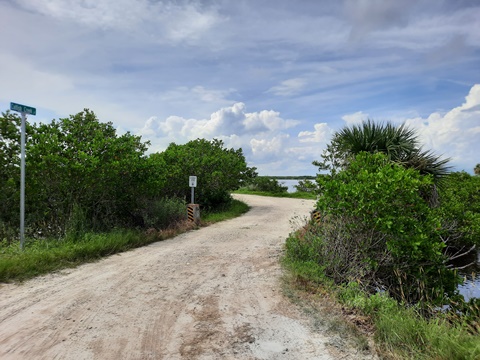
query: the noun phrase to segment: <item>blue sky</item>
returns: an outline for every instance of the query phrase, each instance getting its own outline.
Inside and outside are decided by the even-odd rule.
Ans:
[[[29,120],[47,122],[90,108],[103,122],[112,121],[120,133],[129,131],[151,142],[150,151],[162,151],[172,142],[180,144],[199,137],[222,139],[228,147],[242,148],[250,166],[256,166],[261,175],[313,175],[318,171],[310,162],[318,159],[335,130],[368,119],[405,123],[417,129],[424,147],[451,159],[455,170],[471,171],[480,161],[480,0],[346,0],[342,1],[312,0],[213,0],[197,1],[113,0],[0,0],[0,111],[6,111],[11,101],[37,107],[37,115]]]

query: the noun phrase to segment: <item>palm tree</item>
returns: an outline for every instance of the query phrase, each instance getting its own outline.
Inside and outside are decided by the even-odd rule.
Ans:
[[[413,168],[417,170],[422,174],[432,174],[435,180],[438,180],[449,173],[448,159],[442,159],[434,154],[430,151],[423,151],[419,144],[418,137],[413,130],[404,125],[396,126],[390,123],[374,123],[370,119],[360,125],[355,125],[351,127],[345,127],[334,134],[332,144],[341,160],[344,164],[348,164],[348,159],[352,156],[364,151],[369,152],[381,152],[386,154],[390,160],[400,164],[407,168]]]
[[[475,176],[476,175],[480,175],[480,163],[476,165],[474,169]]]

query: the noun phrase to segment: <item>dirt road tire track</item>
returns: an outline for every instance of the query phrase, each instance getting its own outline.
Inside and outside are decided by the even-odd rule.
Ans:
[[[8,284],[0,285],[0,359],[237,359],[336,359],[327,349],[328,336],[311,330],[306,319],[281,293],[279,281],[281,270],[278,260],[286,237],[292,229],[290,221],[294,216],[306,217],[313,206],[313,200],[282,199],[242,195],[237,197],[251,205],[252,209],[242,217],[186,233],[173,239],[160,242],[55,274],[37,278],[20,285]],[[354,350],[346,349],[342,353],[342,358],[350,359],[362,358]]]

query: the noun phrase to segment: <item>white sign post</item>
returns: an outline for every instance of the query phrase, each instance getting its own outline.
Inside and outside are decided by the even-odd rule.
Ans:
[[[21,170],[20,193],[20,247],[23,251],[24,247],[24,234],[25,212],[25,132],[26,114],[36,115],[36,108],[10,102],[10,110],[22,113],[21,114]]]
[[[191,188],[191,204],[194,204],[194,189],[197,185],[197,176],[189,176],[189,185]]]

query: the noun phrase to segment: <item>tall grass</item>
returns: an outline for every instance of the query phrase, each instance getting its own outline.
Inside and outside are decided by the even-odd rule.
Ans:
[[[386,292],[373,294],[365,293],[357,282],[351,282],[343,286],[337,285],[325,274],[324,269],[318,262],[310,260],[310,256],[308,246],[296,234],[289,236],[287,249],[282,263],[291,275],[298,290],[310,293],[328,293],[338,302],[347,313],[354,313],[367,318],[374,330],[374,340],[382,358],[390,359],[404,359],[469,360],[480,359],[480,338],[479,333],[480,327],[472,327],[471,321],[460,315],[453,317],[439,309],[428,317],[422,316],[420,311],[414,307],[407,307],[388,296]]]
[[[220,208],[216,209],[212,211],[208,211],[202,214],[201,213],[202,223],[206,224],[213,223],[230,219],[237,217],[247,212],[250,208],[248,205],[241,201],[232,198],[232,201],[226,205]]]
[[[369,294],[364,293],[356,283],[351,283],[344,287],[337,290],[337,294],[339,301],[346,306],[370,317],[375,325],[375,339],[385,354],[394,354],[398,357],[406,359],[480,359],[480,339],[477,333],[471,333],[471,328],[462,322],[452,322],[448,320],[446,313],[440,312],[434,317],[426,318],[420,315],[415,307],[406,307],[399,304],[385,293]]]

